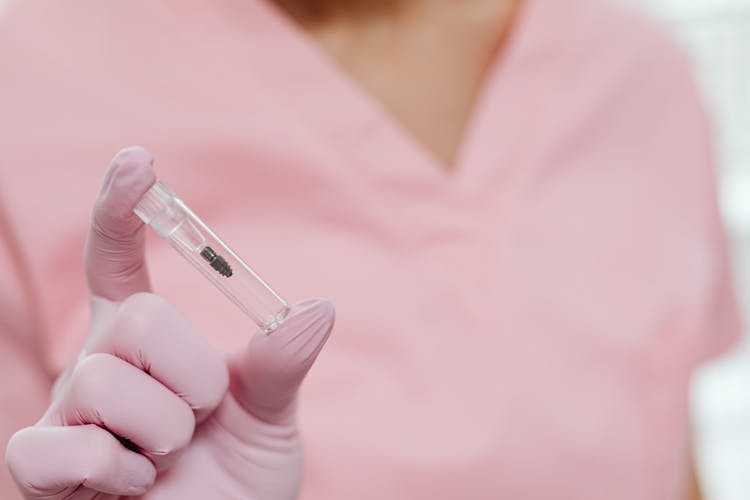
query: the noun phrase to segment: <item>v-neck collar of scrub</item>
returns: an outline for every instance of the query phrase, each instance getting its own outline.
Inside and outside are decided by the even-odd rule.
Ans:
[[[307,33],[290,18],[267,0],[229,0],[239,30],[248,31],[250,43],[259,42],[262,46],[252,48],[252,65],[247,69],[283,98],[283,105],[294,110],[296,117],[308,123],[308,127],[325,140],[341,159],[350,164],[353,174],[379,187],[407,185],[415,195],[426,191],[474,197],[486,184],[486,176],[491,175],[511,160],[508,149],[534,131],[533,124],[517,122],[518,113],[524,114],[523,105],[540,97],[529,95],[512,81],[517,67],[539,50],[538,40],[549,40],[549,21],[543,19],[560,13],[546,11],[549,0],[526,0],[519,13],[505,46],[496,57],[486,75],[466,125],[453,167],[449,169],[348,73]]]

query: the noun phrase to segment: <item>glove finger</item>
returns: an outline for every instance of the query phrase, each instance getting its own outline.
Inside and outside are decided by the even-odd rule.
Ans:
[[[11,474],[26,498],[64,498],[82,485],[93,490],[114,495],[137,495],[145,493],[155,481],[156,469],[147,458],[122,446],[114,436],[105,430],[94,425],[64,427],[30,427],[17,432],[11,439],[7,447],[6,461]]]
[[[90,341],[85,348],[88,353],[100,352],[115,355],[147,373],[180,397],[195,411],[197,420],[201,421],[220,403],[228,388],[228,375],[225,359],[210,346],[203,337],[194,330],[184,317],[169,304],[158,296],[140,292],[130,297],[120,304],[113,321],[103,333]]]
[[[179,452],[189,444],[195,427],[195,420],[192,410],[181,398],[143,371],[116,357],[106,354],[91,354],[79,362],[49,415],[44,418],[44,423],[70,425],[96,424],[127,440],[141,453],[149,458],[159,470],[167,468],[175,459]]]
[[[256,333],[243,353],[230,363],[230,386],[233,396],[244,409],[263,421],[271,423],[287,423],[291,415],[291,408],[298,388],[328,338],[334,322],[334,308],[330,302],[320,299],[314,299],[302,302],[292,307],[290,314],[276,330],[267,335],[260,332]]]
[[[142,196],[156,180],[152,165],[153,160],[150,154],[142,148],[134,147],[122,150],[111,161],[93,210],[85,251],[85,268],[90,291],[92,295],[115,301],[119,301],[136,292],[151,290],[144,258],[145,234],[144,224],[132,211]]]

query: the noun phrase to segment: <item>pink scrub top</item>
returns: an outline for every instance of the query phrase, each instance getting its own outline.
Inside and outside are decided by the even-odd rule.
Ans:
[[[3,226],[0,322],[8,373],[1,375],[3,397],[34,416],[3,409],[3,441],[15,426],[32,424],[44,398],[18,388],[33,385],[30,366],[43,357],[55,370],[72,359],[86,331],[89,311],[81,258],[90,210],[108,160],[123,146],[139,143],[155,153],[157,173],[289,301],[324,295],[337,305],[337,327],[303,388],[299,414],[307,449],[303,499],[489,499],[662,500],[675,498],[684,476],[688,429],[688,383],[696,365],[730,347],[740,327],[728,277],[727,253],[717,211],[709,131],[683,56],[651,23],[594,0],[528,0],[510,45],[492,69],[472,117],[454,170],[447,171],[285,16],[260,0],[97,0],[25,1],[12,4],[0,25],[0,183]],[[176,305],[217,348],[228,351],[244,345],[255,326],[161,240],[152,237],[147,252],[155,291]]]

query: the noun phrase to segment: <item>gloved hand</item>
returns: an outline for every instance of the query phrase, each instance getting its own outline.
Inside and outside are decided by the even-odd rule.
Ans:
[[[155,180],[150,154],[138,147],[120,151],[110,166],[94,208],[85,257],[92,307],[91,332],[76,364],[59,377],[49,409],[35,426],[18,431],[9,442],[6,458],[9,468],[26,499],[106,499],[140,495],[146,499],[287,499],[296,497],[302,473],[301,447],[295,422],[295,393],[328,336],[333,322],[333,308],[327,301],[313,300],[294,305],[291,315],[273,334],[255,333],[244,350],[227,360],[214,351],[168,303],[149,292],[149,280],[144,260],[144,225],[132,212],[135,204]]]

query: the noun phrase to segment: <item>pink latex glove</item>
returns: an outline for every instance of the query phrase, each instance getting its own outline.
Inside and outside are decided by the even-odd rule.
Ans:
[[[15,433],[8,446],[6,459],[11,473],[27,499],[106,499],[140,495],[147,499],[290,499],[297,495],[302,469],[302,454],[295,419],[295,396],[299,385],[330,333],[334,314],[330,303],[317,299],[294,305],[291,316],[270,336],[257,332],[242,351],[225,360],[167,303],[149,292],[149,278],[144,261],[144,225],[131,211],[139,199],[155,180],[151,156],[141,148],[129,148],[118,153],[109,168],[93,212],[85,258],[92,305],[91,332],[77,362],[58,379],[50,406],[38,424]]]

